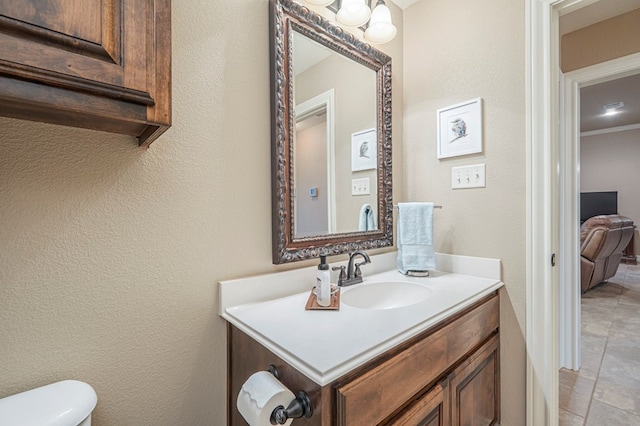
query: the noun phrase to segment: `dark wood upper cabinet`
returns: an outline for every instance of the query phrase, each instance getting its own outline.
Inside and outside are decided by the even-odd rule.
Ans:
[[[140,146],[147,146],[171,126],[171,0],[0,0],[0,115],[10,117],[92,129],[137,136]]]

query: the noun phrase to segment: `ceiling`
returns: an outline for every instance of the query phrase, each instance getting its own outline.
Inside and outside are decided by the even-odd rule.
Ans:
[[[420,0],[388,0],[393,3],[394,3],[400,7],[400,8],[404,9],[413,4],[419,1]]]
[[[625,126],[640,125],[640,69],[638,74],[582,88],[580,92],[580,124],[581,132],[588,132]],[[603,105],[621,101],[625,104],[617,115],[605,116]]]

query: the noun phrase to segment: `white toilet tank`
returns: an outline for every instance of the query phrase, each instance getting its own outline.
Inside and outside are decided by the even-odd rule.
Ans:
[[[91,414],[97,403],[97,396],[94,390],[89,384],[74,380],[65,380],[0,399],[0,426],[89,426],[91,422]]]

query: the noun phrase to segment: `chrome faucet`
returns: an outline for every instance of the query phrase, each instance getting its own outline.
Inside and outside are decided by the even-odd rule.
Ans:
[[[371,263],[371,261],[367,253],[360,251],[355,251],[349,255],[348,266],[333,267],[333,270],[340,270],[340,273],[338,282],[338,286],[347,286],[363,282],[362,272],[360,268],[363,265]],[[364,260],[360,263],[356,263],[355,258],[360,255]]]

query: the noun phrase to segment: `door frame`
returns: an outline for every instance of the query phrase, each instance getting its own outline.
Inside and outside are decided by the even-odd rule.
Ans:
[[[560,139],[565,138],[567,130],[575,132],[574,126],[565,126],[563,137],[559,133],[559,122],[567,116],[560,116],[561,112],[559,42],[559,16],[597,2],[599,0],[526,0],[526,147],[527,155],[526,166],[527,186],[526,190],[527,208],[526,237],[526,327],[527,383],[526,390],[527,410],[526,417],[527,425],[557,425],[559,416],[558,397],[558,373],[559,329],[558,306],[560,289],[557,285],[559,274],[550,262],[554,247],[560,248],[562,255],[566,256],[567,244],[562,245],[559,233],[554,235],[553,230],[556,223],[572,213],[563,208],[577,209],[577,204],[573,201],[574,206],[558,206],[558,181],[579,188],[574,172],[567,170],[567,162],[577,162],[576,151],[561,153]],[[565,92],[573,86],[573,82],[565,81]],[[560,270],[567,261],[560,259]],[[571,238],[566,234],[563,239]]]
[[[564,213],[563,220],[566,224],[562,237],[566,242],[561,258],[565,260],[562,265],[564,279],[560,282],[560,306],[559,343],[561,347],[560,353],[564,355],[560,360],[560,366],[578,370],[581,363],[580,345],[581,333],[581,290],[579,285],[570,285],[580,281],[579,229],[580,157],[580,88],[636,74],[640,71],[640,53],[630,55],[573,71],[564,75],[564,86],[563,97],[565,130],[563,136],[563,150],[565,154],[565,160],[561,166],[562,173],[566,178],[562,190],[569,196],[564,198],[561,207]]]
[[[559,244],[559,237],[553,234],[554,223],[553,210],[557,204],[554,199],[557,183],[557,166],[554,171],[553,158],[558,146],[557,123],[556,117],[559,106],[557,83],[559,79],[559,62],[558,58],[559,42],[559,15],[556,7],[567,0],[527,0],[526,79],[526,149],[527,155],[526,168],[527,182],[526,193],[527,207],[526,230],[526,346],[527,363],[526,372],[526,420],[528,426],[549,425],[558,425],[558,354],[557,299],[556,289],[557,275],[551,263],[553,248]]]
[[[336,221],[337,212],[336,203],[335,160],[335,92],[332,88],[308,100],[296,105],[295,109],[296,121],[323,109],[326,111],[326,134],[327,140],[326,144],[327,158],[327,213],[328,221],[327,225],[328,233],[336,233],[337,226]]]

